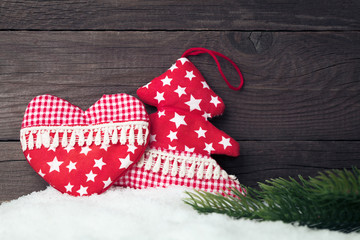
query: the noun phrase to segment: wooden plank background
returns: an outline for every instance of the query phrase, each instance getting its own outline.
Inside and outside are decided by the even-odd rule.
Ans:
[[[66,0],[41,1],[35,0],[1,0],[0,28],[4,29],[41,30],[81,30],[85,29],[100,30],[213,30],[221,31],[226,30],[342,30],[359,30],[359,14],[360,2],[355,0],[329,0],[320,2],[308,0],[276,0],[272,1],[250,0],[240,0],[236,1],[230,0],[211,0],[189,1],[167,0],[160,1],[148,0],[90,0],[86,1]]]
[[[136,89],[162,73],[188,48],[200,46],[219,51],[237,62],[243,73],[246,83],[240,92],[231,91],[222,80],[212,59],[204,55],[191,58],[217,94],[223,98],[227,107],[224,115],[213,120],[215,125],[235,138],[241,144],[241,156],[237,158],[215,156],[223,168],[238,177],[243,185],[254,186],[259,181],[280,176],[313,175],[324,169],[360,166],[360,19],[359,15],[360,5],[357,1],[328,1],[321,3],[302,1],[279,1],[264,4],[259,1],[201,1],[197,2],[161,1],[22,1],[4,0],[0,6],[0,201],[6,201],[45,187],[46,183],[27,164],[21,151],[19,140],[19,131],[23,115],[28,102],[35,96],[47,93],[59,96],[86,110],[103,95],[122,92],[136,95]],[[221,62],[225,73],[236,84],[236,72],[225,62]],[[155,108],[147,107],[150,112]]]

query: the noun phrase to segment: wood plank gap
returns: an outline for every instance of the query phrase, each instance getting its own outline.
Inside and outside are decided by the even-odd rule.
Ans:
[[[267,32],[271,33],[282,32],[287,33],[285,32],[292,33],[328,33],[326,32],[343,33],[360,32],[360,29],[343,30],[335,29],[334,30],[324,29],[310,30],[312,29],[304,30],[290,30],[277,29],[273,30],[259,29],[252,29],[247,30],[241,29],[187,29],[30,29],[32,28],[26,29],[9,29],[3,28],[5,29],[0,29],[0,32],[19,32],[23,31],[40,32],[94,32],[241,32]]]

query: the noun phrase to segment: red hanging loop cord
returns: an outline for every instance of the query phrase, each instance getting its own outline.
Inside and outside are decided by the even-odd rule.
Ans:
[[[184,57],[202,54],[203,53],[207,53],[212,56],[212,57],[216,63],[219,71],[224,80],[230,89],[235,90],[237,90],[236,91],[241,89],[244,83],[244,80],[241,72],[236,63],[226,56],[218,52],[214,51],[204,48],[191,48],[187,50],[182,54],[182,57]],[[238,87],[236,87],[230,84],[230,83],[227,79],[222,70],[219,62],[217,58],[217,56],[224,58],[226,60],[231,63],[237,72],[240,78],[240,83]]]

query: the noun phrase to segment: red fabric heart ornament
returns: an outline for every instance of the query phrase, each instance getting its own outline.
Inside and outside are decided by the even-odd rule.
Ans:
[[[27,160],[34,170],[52,186],[61,192],[76,196],[80,196],[103,193],[116,180],[141,158],[147,146],[149,133],[149,118],[142,103],[135,98],[126,94],[116,94],[112,95],[105,95],[86,111],[60,98],[50,95],[42,95],[34,98],[27,107],[23,121],[20,136],[23,151]]]

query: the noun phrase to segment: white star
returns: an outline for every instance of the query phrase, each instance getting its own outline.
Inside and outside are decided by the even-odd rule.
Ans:
[[[200,99],[195,99],[191,94],[190,96],[190,100],[187,102],[184,103],[190,107],[190,111],[192,111],[196,109],[198,110],[202,110],[201,109],[199,105],[202,100]]]
[[[157,94],[156,97],[153,98],[156,99],[158,102],[159,103],[164,100],[165,100],[164,97],[164,92],[160,93],[160,92],[155,93]]]
[[[148,88],[151,83],[150,81],[149,83],[148,83],[142,87],[149,89]]]
[[[86,194],[88,194],[87,191],[88,187],[84,187],[81,185],[80,184],[80,189],[76,192],[78,192],[80,196],[82,196]]]
[[[177,68],[176,63],[175,63],[168,69],[172,71],[171,72],[173,72],[173,70],[178,69],[178,66]]]
[[[153,134],[155,135],[150,134],[150,140],[149,138],[150,144],[152,142],[156,142],[157,141],[156,138],[156,134]]]
[[[203,86],[203,88],[205,88],[210,89],[210,88],[206,82],[207,81],[201,81],[201,82]]]
[[[54,151],[55,152],[56,151],[56,147],[53,145],[51,145],[48,149],[48,151]]]
[[[195,148],[194,146],[194,148],[190,148],[185,145],[185,151],[190,152],[194,152]]]
[[[71,192],[73,187],[75,186],[73,185],[72,184],[71,186],[70,181],[66,187],[65,185],[66,191],[67,192]]]
[[[206,138],[205,134],[207,131],[208,130],[203,130],[200,126],[199,130],[195,130],[195,131],[198,135],[198,138],[202,137]]]
[[[196,77],[193,73],[193,71],[186,71],[185,79],[186,78],[188,78],[191,82],[192,78]]]
[[[61,172],[60,171],[59,167],[63,162],[58,161],[56,157],[55,156],[52,162],[47,162],[47,163],[50,167],[49,173],[53,171]]]
[[[181,58],[177,60],[181,61],[182,65],[184,65],[184,63],[190,61],[186,58]]]
[[[77,163],[76,162],[74,163],[70,161],[69,165],[65,167],[69,169],[69,174],[72,170],[76,170],[76,165]]]
[[[71,144],[67,145],[68,146],[64,148],[67,152],[68,153],[75,148],[72,146],[69,145]]]
[[[160,116],[165,116],[165,110],[161,111],[158,111],[158,118],[162,117]]]
[[[172,147],[174,146],[168,145],[168,149],[171,150],[176,150],[176,146]]]
[[[138,148],[134,145],[128,145],[127,144],[128,148],[127,152],[132,152],[134,155],[134,151]]]
[[[175,112],[175,114],[174,118],[170,119],[170,121],[175,123],[177,129],[178,127],[179,129],[179,126],[183,125],[187,125],[185,121],[184,122],[185,114],[184,116],[180,115]]]
[[[170,138],[170,141],[173,141],[174,139],[178,139],[176,135],[177,135],[177,132],[174,132],[170,130],[170,134],[166,137]]]
[[[104,149],[106,152],[107,150],[110,146],[110,145],[103,142],[100,148],[100,149]]]
[[[120,166],[119,169],[124,168],[128,168],[130,164],[131,165],[133,163],[130,159],[130,155],[128,154],[126,158],[119,158],[120,162]]]
[[[94,174],[92,171],[92,170],[87,174],[85,174],[87,178],[87,182],[90,181],[91,181],[95,182],[95,178],[97,175],[98,174]]]
[[[214,144],[212,143],[209,144],[205,143],[205,146],[204,150],[209,152],[210,155],[211,151],[215,150],[212,145]]]
[[[109,176],[108,180],[104,181],[103,180],[104,186],[104,188],[107,188],[112,182],[111,178]]]
[[[179,98],[183,95],[186,95],[185,88],[186,90],[186,87],[182,87],[178,86],[178,88],[173,92],[176,92],[178,94]]]
[[[172,81],[172,78],[169,78],[167,75],[165,78],[161,80],[163,82],[163,86],[168,85],[170,86],[170,82]]]
[[[101,159],[94,159],[95,163],[93,167],[95,167],[93,168],[98,167],[101,171],[102,169],[102,167],[107,164],[103,162],[103,158],[99,158]]]
[[[29,154],[26,156],[26,157],[29,162],[30,162],[32,158],[31,158]]]
[[[82,153],[86,155],[87,155],[90,150],[91,152],[91,149],[87,146],[83,147],[82,148],[80,154]]]
[[[211,101],[209,102],[215,105],[216,108],[217,106],[217,105],[221,103],[218,99],[218,96],[215,97],[211,96]]]
[[[38,173],[41,177],[44,177],[45,175],[46,174],[42,173],[41,168]]]
[[[204,114],[202,116],[206,119],[204,120],[208,120],[208,118],[211,118],[211,114],[204,112]]]
[[[228,146],[232,146],[232,144],[230,142],[230,138],[226,138],[222,136],[222,140],[218,143],[221,144],[222,144],[225,150]]]

